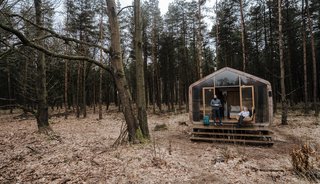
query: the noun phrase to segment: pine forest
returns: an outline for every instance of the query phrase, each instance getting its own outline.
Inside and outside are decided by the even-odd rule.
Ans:
[[[315,183],[320,182],[320,25],[320,0],[129,0],[0,0],[0,183],[222,183]],[[258,122],[263,113],[259,109],[269,107],[272,116],[270,124],[264,127],[268,133],[264,133],[262,126],[250,125],[242,129],[236,130],[242,121],[237,118],[231,123],[229,110],[219,111],[220,124],[223,113],[229,120],[218,126],[204,125],[206,104],[209,109],[209,122],[216,123],[216,117],[210,119],[215,113],[207,102],[206,90],[222,98],[227,92],[236,96],[222,100],[222,107],[234,99],[238,101],[245,97],[241,86],[236,93],[233,87],[212,88],[210,81],[199,88],[191,89],[190,85],[203,81],[225,67],[230,68],[250,76],[270,82],[270,91],[265,93],[266,97],[257,96],[251,108],[250,116],[255,116],[252,121]],[[247,145],[253,138],[258,128],[261,141],[272,141],[271,146]],[[206,141],[192,141],[194,135],[206,136]],[[199,109],[200,125],[195,124],[195,109]],[[252,87],[252,94],[263,93],[261,87]],[[269,96],[271,104],[262,105]],[[250,137],[245,141],[241,140],[245,136]]]

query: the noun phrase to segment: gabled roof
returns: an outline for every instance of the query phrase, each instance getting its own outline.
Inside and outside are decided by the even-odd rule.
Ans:
[[[265,83],[267,85],[271,85],[269,81],[266,80],[250,74],[245,72],[241,71],[228,67],[223,67],[225,68],[220,69],[215,72],[210,74],[199,80],[191,84],[190,87],[193,87],[203,82],[211,79],[216,75],[217,75],[226,71],[229,71],[236,74],[250,78],[251,78],[262,83]]]

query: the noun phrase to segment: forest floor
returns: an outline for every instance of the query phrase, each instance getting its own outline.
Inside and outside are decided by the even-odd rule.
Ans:
[[[147,184],[158,183],[238,183],[243,184],[260,183],[316,183],[320,181],[310,181],[308,177],[300,176],[295,173],[292,165],[290,153],[294,149],[306,143],[312,146],[313,152],[310,159],[310,163],[319,173],[320,163],[320,122],[312,116],[306,116],[298,112],[290,112],[287,126],[282,126],[280,122],[280,115],[276,115],[270,128],[274,133],[273,137],[275,144],[271,147],[247,146],[230,144],[195,142],[190,141],[191,127],[187,113],[148,115],[150,133],[152,142],[134,145],[125,144],[113,149],[112,145],[119,135],[121,125],[124,123],[123,115],[115,110],[105,113],[102,120],[98,120],[98,114],[89,113],[87,118],[76,118],[71,114],[66,121],[63,116],[51,117],[50,123],[54,131],[60,138],[53,136],[47,136],[37,133],[36,120],[32,117],[18,116],[22,113],[16,110],[13,115],[5,111],[0,111],[0,183],[143,183]],[[165,124],[168,128],[158,131],[154,130],[155,126]]]

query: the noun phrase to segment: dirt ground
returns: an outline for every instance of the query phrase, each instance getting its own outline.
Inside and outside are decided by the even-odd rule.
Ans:
[[[305,177],[296,175],[292,166],[290,154],[293,148],[305,143],[310,144],[314,150],[312,163],[315,168],[320,168],[319,152],[320,148],[320,124],[313,116],[304,116],[297,112],[291,112],[288,118],[288,126],[280,126],[280,116],[276,115],[275,119],[270,128],[274,131],[273,139],[275,143],[272,147],[247,146],[230,144],[193,142],[189,140],[191,133],[191,127],[187,113],[154,115],[148,115],[149,127],[152,141],[148,143],[135,145],[125,144],[115,148],[111,147],[119,135],[121,125],[124,123],[123,115],[115,110],[104,114],[102,120],[98,120],[98,114],[89,113],[86,119],[81,118],[77,119],[73,114],[66,120],[62,117],[51,117],[50,122],[53,129],[60,139],[53,136],[47,136],[37,133],[36,120],[32,117],[18,117],[22,113],[16,110],[13,115],[6,111],[0,111],[0,183],[143,183],[147,184],[158,183],[173,183],[177,184],[184,183],[243,183],[247,184],[256,183],[291,183],[295,184],[306,183],[316,183],[320,181],[310,181]],[[168,125],[166,130],[155,131],[154,126],[163,124]]]

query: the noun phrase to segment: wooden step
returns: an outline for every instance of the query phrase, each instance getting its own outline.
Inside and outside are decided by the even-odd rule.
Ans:
[[[236,133],[232,133],[224,132],[226,133],[210,132],[192,132],[193,135],[217,135],[221,136],[236,137],[251,137],[266,138],[270,139],[273,138],[269,135],[259,134],[250,134],[242,133],[244,134]]]
[[[219,126],[210,126],[196,125],[198,126],[193,126],[193,131],[198,130],[231,130],[235,131],[237,130],[252,131],[269,132],[270,134],[274,133],[268,129],[264,127],[245,127],[237,128],[234,126],[225,126],[227,125]]]
[[[270,146],[274,144],[274,142],[273,141],[261,140],[253,140],[237,139],[232,139],[216,138],[200,137],[191,137],[190,139],[193,141],[205,141],[216,142],[220,142],[237,143],[249,144],[266,145],[270,145]]]

